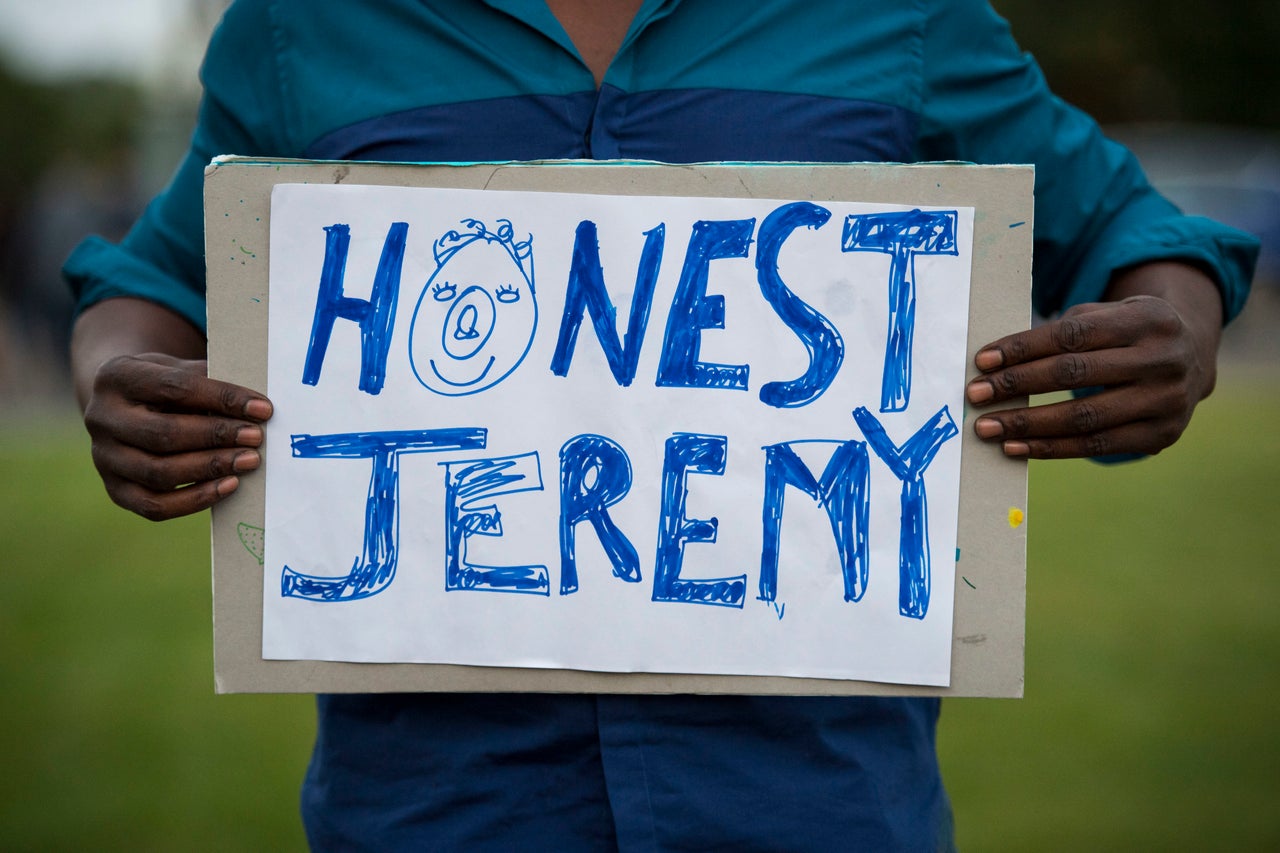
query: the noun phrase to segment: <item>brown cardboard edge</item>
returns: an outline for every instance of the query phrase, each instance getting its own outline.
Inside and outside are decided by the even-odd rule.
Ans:
[[[209,375],[257,388],[266,388],[267,292],[270,193],[276,183],[347,183],[619,194],[747,197],[967,206],[976,207],[967,363],[982,344],[1027,327],[1029,323],[1033,170],[1027,166],[827,164],[689,165],[583,163],[422,165],[218,158],[206,170],[206,255],[208,271]],[[1010,524],[1009,509],[1027,511],[1026,462],[1010,460],[973,437],[973,413],[966,408],[962,430],[961,495],[951,685],[945,688],[858,681],[778,677],[593,672],[418,664],[361,664],[321,661],[268,661],[261,658],[262,566],[238,535],[240,525],[263,527],[264,477],[244,477],[239,491],[213,509],[212,524],[215,684],[217,692],[479,692],[740,693],[767,695],[1021,696],[1024,670],[1026,524]]]

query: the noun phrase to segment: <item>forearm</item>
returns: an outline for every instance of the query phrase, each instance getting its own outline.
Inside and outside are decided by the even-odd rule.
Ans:
[[[75,391],[82,411],[87,406],[99,368],[112,358],[147,353],[159,353],[183,359],[201,359],[205,357],[205,341],[201,332],[179,315],[155,303],[133,298],[113,298],[98,303],[85,310],[76,320],[71,341],[71,364]]]

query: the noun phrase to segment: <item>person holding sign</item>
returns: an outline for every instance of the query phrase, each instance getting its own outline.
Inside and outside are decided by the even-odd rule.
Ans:
[[[966,399],[986,412],[975,424],[978,436],[1011,457],[1048,458],[1156,453],[1178,439],[1198,402],[1212,391],[1220,330],[1243,306],[1258,248],[1253,238],[1207,220],[1184,216],[1151,189],[1130,154],[1104,138],[1089,118],[1058,101],[985,2],[956,0],[908,4],[708,0],[470,0],[392,0],[325,6],[283,0],[234,3],[212,39],[203,70],[205,95],[190,151],[171,183],[119,247],[91,238],[74,252],[65,269],[80,299],[73,343],[75,378],[98,469],[113,501],[150,519],[200,512],[228,495],[261,463],[258,448],[273,405],[262,393],[205,377],[201,177],[210,157],[227,153],[337,160],[441,161],[632,158],[681,163],[708,161],[961,161],[1036,164],[1035,306],[1047,322],[981,348]],[[302,796],[309,840],[318,849],[547,849],[922,850],[952,847],[951,818],[933,747],[939,704],[933,699],[650,696],[320,696],[318,740]],[[1076,399],[1031,407],[1005,405],[1012,399],[1057,390],[1079,391]]]

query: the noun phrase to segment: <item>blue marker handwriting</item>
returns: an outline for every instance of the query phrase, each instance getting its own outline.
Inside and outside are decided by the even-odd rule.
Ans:
[[[758,599],[772,606],[778,601],[780,539],[787,485],[804,494],[825,510],[841,561],[845,602],[860,601],[871,575],[868,554],[870,493],[868,444],[902,482],[898,585],[901,615],[923,620],[928,612],[930,590],[925,471],[938,450],[958,432],[945,406],[901,446],[893,444],[876,418],[862,407],[851,414],[867,440],[782,442],[762,448],[760,460],[766,490],[761,515],[763,549],[759,566]],[[654,531],[623,531],[610,515],[610,508],[627,497],[633,485],[630,460],[624,448],[603,435],[583,434],[566,441],[559,452],[560,595],[572,595],[581,587],[575,550],[580,523],[589,521],[618,580],[633,584],[643,582],[643,568],[634,542],[642,533],[657,537],[652,566],[652,600],[742,608],[746,597],[747,574],[713,578],[686,578],[681,571],[686,547],[717,541],[718,519],[689,517],[686,503],[691,475],[723,476],[726,472],[728,437],[680,432],[667,438],[662,468],[660,514]],[[286,566],[282,573],[281,595],[323,601],[355,600],[384,592],[394,579],[398,547],[399,457],[405,453],[485,450],[486,430],[473,428],[292,437],[295,458],[370,458],[372,467],[365,517],[363,552],[346,576],[328,577],[301,573]],[[544,489],[539,453],[443,461],[445,526],[442,557],[444,589],[550,594],[549,570],[540,563],[500,566],[472,564],[467,558],[467,541],[474,536],[503,537],[501,496]],[[832,450],[825,468],[816,476],[795,450],[801,444],[824,445]]]
[[[569,382],[577,358],[603,364],[616,390],[637,387],[749,393],[771,411],[803,409],[826,395],[848,358],[848,343],[834,322],[803,297],[779,258],[797,231],[815,232],[830,248],[832,264],[856,252],[885,255],[879,278],[849,284],[887,294],[885,335],[877,416],[856,400],[848,401],[849,420],[822,437],[784,436],[734,456],[734,435],[667,429],[661,437],[661,462],[657,482],[637,483],[630,450],[617,438],[590,430],[568,436],[557,449],[492,450],[489,423],[445,428],[291,435],[292,456],[303,464],[364,464],[369,474],[362,539],[337,566],[279,566],[281,597],[343,603],[382,594],[392,587],[399,560],[402,456],[434,453],[437,481],[411,487],[438,489],[444,512],[428,567],[446,591],[521,594],[533,601],[574,596],[588,584],[613,583],[640,588],[654,605],[691,604],[741,611],[751,598],[783,617],[788,576],[799,567],[783,565],[781,543],[788,501],[808,501],[826,516],[846,604],[857,605],[873,583],[897,583],[899,616],[923,621],[930,611],[931,577],[926,477],[931,461],[958,431],[946,405],[922,420],[911,410],[913,345],[921,286],[915,261],[922,256],[960,254],[957,211],[898,210],[851,214],[832,225],[832,211],[814,202],[781,203],[765,216],[698,220],[676,235],[661,221],[627,235],[607,234],[607,240],[633,240],[639,259],[622,284],[630,299],[622,334],[601,255],[602,226],[581,218],[571,235],[554,235],[572,242],[555,332],[548,362],[530,358],[540,322],[532,234],[520,239],[511,220],[469,218],[429,243],[433,269],[424,281],[402,282],[407,257],[426,256],[418,233],[404,220],[389,223],[366,299],[349,295],[351,226],[338,223],[324,227],[323,256],[300,380],[305,386],[355,388],[373,398],[381,394],[392,371],[407,369],[420,389],[445,398],[481,395],[528,372]],[[769,367],[704,358],[704,333],[727,328],[726,298],[707,287],[714,268],[744,263],[756,292],[734,291],[733,299],[759,300],[803,349],[807,364],[795,374],[757,379]],[[684,565],[687,552],[716,545],[721,521],[688,499],[704,478],[745,477],[761,485],[758,564],[728,566],[711,578]],[[509,496],[539,491],[558,501],[558,551],[498,566],[468,553],[479,537],[508,540],[519,535],[503,518]],[[889,531],[871,529],[872,470],[881,464],[900,485],[897,571],[872,564],[873,539]],[[359,331],[359,370],[355,376],[323,371],[338,321],[354,322]],[[649,335],[659,280],[672,244],[684,250],[665,317]],[[616,510],[640,488],[657,494],[657,517],[644,528],[619,523]],[[579,574],[579,542],[594,535],[612,576]],[[401,286],[418,295],[396,359],[392,359]],[[652,375],[639,375],[647,337],[658,347]],[[911,435],[896,444],[888,432]]]
[[[760,296],[807,351],[809,364],[801,376],[764,382],[756,393],[761,402],[775,408],[803,407],[817,399],[830,387],[846,356],[843,338],[832,322],[788,287],[779,270],[779,253],[795,230],[824,228],[831,211],[809,202],[794,202],[777,207],[757,227],[755,219],[696,221],[692,226],[662,339],[654,386],[749,391],[751,366],[701,360],[702,333],[725,328],[726,297],[706,292],[712,264],[748,258],[755,243],[755,272]],[[517,242],[511,223],[503,219],[493,232],[478,219],[467,218],[462,231],[451,230],[433,243],[436,268],[420,291],[408,334],[409,365],[424,388],[446,397],[478,394],[509,378],[525,361],[537,331],[538,312],[533,270],[533,236]],[[957,212],[912,210],[846,216],[841,234],[833,234],[839,253],[876,252],[888,255],[887,278],[888,305],[880,412],[905,412],[910,401],[917,290],[915,262],[918,255],[957,254]],[[554,353],[546,369],[560,378],[569,376],[585,314],[591,316],[591,326],[615,383],[624,388],[634,383],[666,245],[666,226],[660,222],[645,232],[626,329],[621,341],[616,335],[616,308],[610,296],[600,261],[598,223],[585,219],[577,226]],[[388,230],[368,300],[344,295],[344,277],[351,230],[343,223],[326,227],[325,251],[302,380],[305,385],[318,385],[334,325],[339,318],[357,323],[362,336],[358,389],[374,396],[382,391],[388,367],[408,224],[396,221]]]

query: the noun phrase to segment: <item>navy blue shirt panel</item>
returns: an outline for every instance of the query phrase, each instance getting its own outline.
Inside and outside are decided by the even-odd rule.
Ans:
[[[705,88],[629,93],[607,84],[597,93],[516,96],[424,107],[369,119],[326,134],[307,148],[306,157],[318,159],[441,162],[552,159],[641,159],[677,163],[717,161],[907,162],[911,155],[917,116],[902,108],[874,102],[809,95]]]
[[[629,93],[604,85],[592,132],[592,156],[599,158],[638,158],[677,163],[720,161],[799,161],[828,162],[907,161],[914,145],[915,116],[902,108],[866,101],[799,94],[704,88]]]
[[[312,143],[305,152],[306,158],[330,160],[370,160],[396,162],[461,162],[589,158],[587,135],[596,99],[593,92],[565,96],[537,95],[506,97],[451,104],[422,107],[370,119],[331,132]]]

